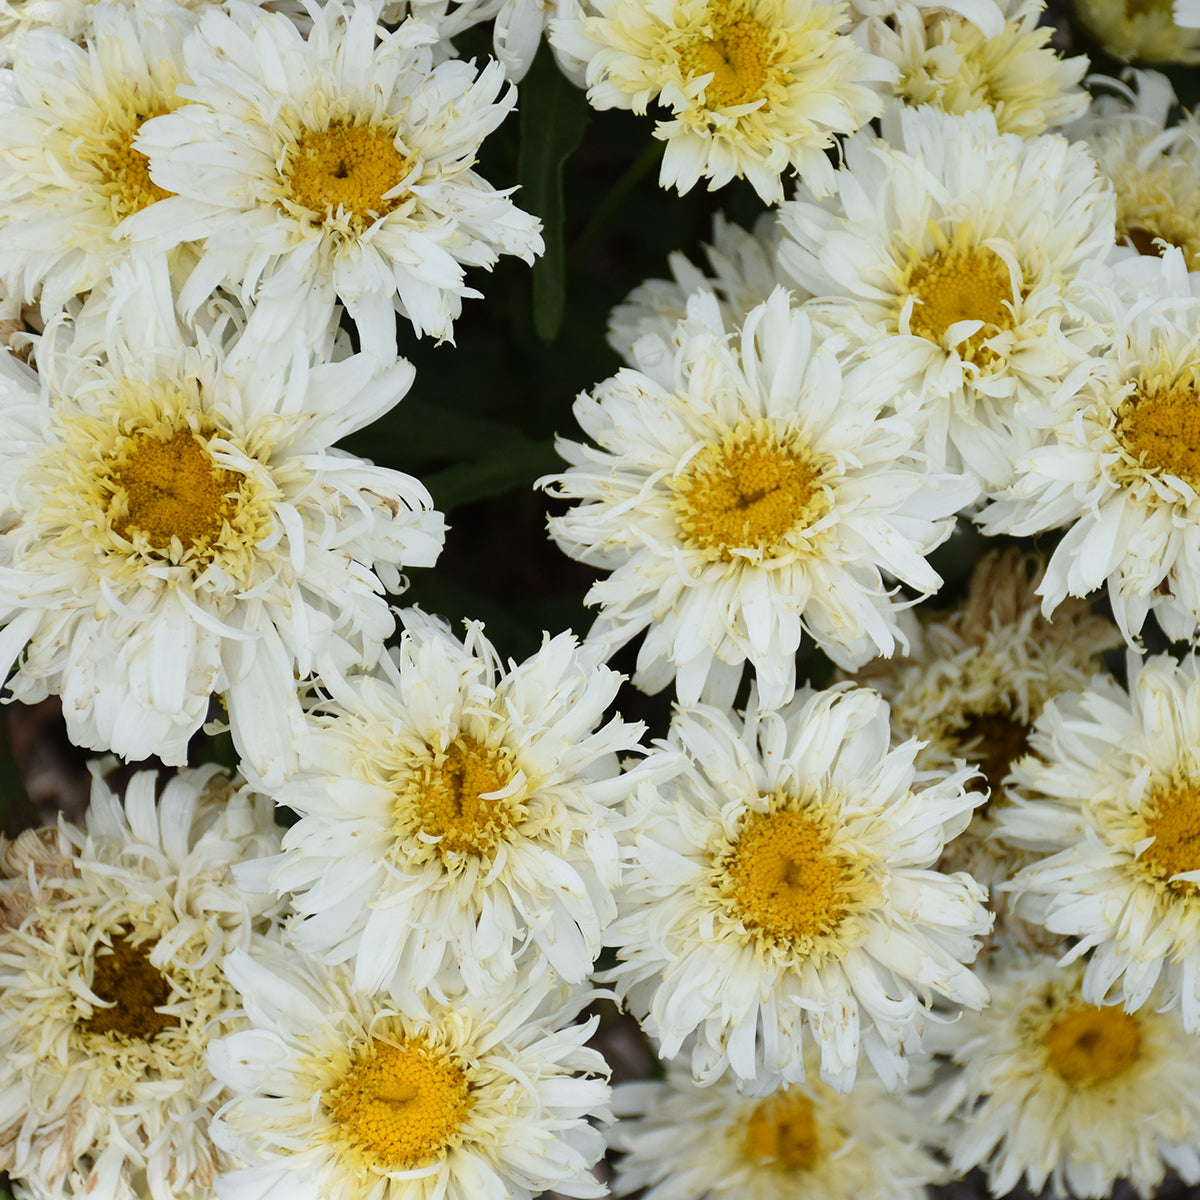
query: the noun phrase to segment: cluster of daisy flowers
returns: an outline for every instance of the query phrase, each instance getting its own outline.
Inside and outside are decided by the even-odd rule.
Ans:
[[[0,841],[0,1164],[21,1200],[494,1200],[644,1194],[652,1200],[916,1198],[977,1167],[996,1197],[1023,1185],[1088,1198],[1200,1175],[1200,660],[1200,470],[1200,124],[1156,73],[1082,82],[1087,61],[1058,54],[1037,0],[460,0],[230,0],[209,7],[168,0],[0,0],[0,652],[9,700],[59,699],[69,739],[97,753],[86,815]],[[608,341],[626,365],[574,401],[582,440],[558,439],[565,468],[542,479],[553,542],[595,572],[590,630],[550,633],[524,661],[504,660],[481,626],[393,605],[411,569],[436,565],[447,526],[421,481],[337,445],[390,415],[414,382],[403,339],[452,340],[474,269],[543,253],[541,223],[478,168],[541,44],[593,107],[656,112],[663,188],[746,182],[768,210],[752,232],[718,218],[705,270],[679,256],[612,311]],[[596,1032],[611,1002],[630,1014],[662,1065],[656,1077],[611,1086]],[[1137,24],[1127,5],[1109,38],[1129,58],[1188,56],[1188,5]],[[665,730],[615,715],[622,673],[634,688],[676,699]],[[199,734],[228,732],[239,768],[189,765]],[[493,59],[464,60],[454,38],[490,25]],[[958,604],[929,607],[950,567],[968,584]]]

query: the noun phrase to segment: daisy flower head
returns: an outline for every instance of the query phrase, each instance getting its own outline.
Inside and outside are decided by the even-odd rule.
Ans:
[[[224,11],[206,11],[186,50],[191,83],[180,93],[193,102],[142,128],[137,147],[151,158],[154,182],[174,195],[163,209],[144,213],[137,234],[159,247],[202,239],[203,255],[182,293],[189,309],[223,280],[247,300],[311,293],[331,308],[336,296],[356,323],[363,347],[385,358],[395,357],[395,313],[407,317],[416,333],[449,338],[463,298],[480,294],[465,284],[464,267],[491,267],[503,253],[530,261],[543,250],[539,223],[473,170],[480,145],[512,109],[516,93],[505,85],[503,66],[492,61],[478,73],[471,62],[435,59],[439,30],[412,18],[390,33],[377,24],[379,3],[329,3],[311,10],[312,28],[306,38],[288,18],[236,0]]]
[[[548,964],[569,982],[582,983],[599,951],[601,931],[617,915],[613,893],[619,873],[616,808],[629,785],[619,776],[617,754],[638,748],[641,727],[614,719],[600,726],[622,678],[583,652],[569,633],[546,639],[532,658],[505,670],[479,624],[469,625],[461,642],[442,621],[412,609],[401,612],[405,632],[394,658],[383,660],[378,675],[345,683],[298,740],[299,769],[272,795],[301,818],[286,834],[281,857],[247,868],[242,883],[292,893],[291,904],[303,918],[292,932],[298,947],[334,962],[353,960],[355,986],[362,991],[465,987],[474,996],[505,990],[518,972],[529,978]]]
[[[597,447],[560,440],[558,449],[571,465],[565,473],[538,481],[553,495],[578,503],[549,522],[550,535],[569,556],[610,571],[585,597],[601,609],[589,637],[610,653],[646,629],[633,683],[653,693],[674,680],[681,701],[730,702],[746,661],[753,665],[764,704],[784,703],[795,689],[795,655],[805,631],[836,662],[851,669],[903,641],[896,619],[902,603],[886,581],[897,579],[928,595],[942,582],[923,557],[951,534],[954,513],[977,495],[973,480],[929,469],[907,421],[882,415],[894,382],[870,360],[845,361],[841,340],[825,331],[779,289],[748,315],[733,346],[710,294],[693,296],[678,352],[649,375],[626,369],[575,401],[576,419]]]
[[[605,937],[617,949],[618,963],[606,976],[668,1060],[690,1045],[692,1072],[702,1086],[728,1072],[757,1095],[805,1079],[805,1044],[810,1038],[820,1054],[820,1078],[843,1093],[853,1087],[862,1051],[889,1090],[906,1077],[908,1059],[919,1048],[933,995],[976,1009],[987,1002],[987,992],[967,967],[992,921],[981,904],[986,891],[967,874],[945,875],[931,869],[983,797],[963,787],[972,771],[921,777],[914,766],[917,742],[889,750],[888,706],[875,692],[843,686],[822,693],[801,692],[782,710],[760,706],[754,695],[744,716],[705,706],[677,710],[667,740],[656,753],[684,759],[671,779],[641,784],[628,803],[634,830],[629,864],[619,898],[621,914]]]
[[[381,1200],[528,1200],[547,1189],[571,1197],[601,1197],[607,1192],[590,1170],[604,1151],[603,1134],[588,1121],[610,1119],[607,1068],[600,1053],[585,1046],[598,1021],[569,1025],[588,995],[558,1007],[519,996],[486,1003],[473,996],[449,1003],[428,998],[420,1013],[402,1013],[385,993],[366,994],[353,989],[348,969],[322,966],[283,943],[253,954],[237,951],[226,960],[226,970],[241,996],[251,1027],[212,1044],[210,1068],[235,1094],[215,1119],[211,1136],[244,1165],[216,1180],[219,1200],[262,1200],[285,1195],[296,1200],[349,1196]]]
[[[185,763],[188,738],[204,723],[212,696],[223,697],[235,741],[248,769],[262,777],[282,768],[298,713],[295,681],[375,661],[395,621],[382,591],[402,589],[399,565],[431,565],[440,549],[444,523],[418,481],[329,447],[390,407],[406,392],[413,370],[402,360],[385,369],[366,355],[315,364],[303,328],[273,348],[231,326],[185,330],[176,322],[166,270],[119,273],[112,291],[98,297],[104,320],[53,321],[36,346],[37,376],[9,353],[0,358],[3,531],[0,535],[0,656],[12,697],[28,702],[59,694],[71,740],[133,759],[154,755],[171,764]]]
[[[1089,95],[1079,85],[1089,62],[1083,55],[1064,60],[1049,45],[1053,28],[1037,24],[1045,8],[1044,0],[1020,0],[1009,6],[1002,29],[989,34],[960,13],[946,11],[930,12],[908,2],[891,14],[891,25],[878,17],[863,24],[858,34],[871,51],[893,63],[900,72],[895,94],[900,103],[911,106],[929,105],[948,113],[958,114],[990,107],[1000,132],[1031,136],[1080,117],[1089,105]]]
[[[652,101],[670,112],[670,119],[657,122],[653,135],[666,143],[658,182],[683,194],[705,177],[711,191],[744,176],[767,205],[783,200],[782,173],[790,167],[820,195],[830,188],[833,173],[824,151],[834,146],[837,135],[853,133],[883,110],[876,85],[892,79],[892,67],[860,49],[848,35],[847,9],[840,3],[799,0],[594,0],[595,14],[551,22],[550,37],[557,50],[585,61],[589,101],[596,109],[625,108],[644,115]]]
[[[120,1200],[173,1200],[210,1195],[214,1174],[229,1162],[208,1138],[207,1122],[226,1096],[205,1065],[207,1041],[240,1026],[237,997],[221,970],[223,956],[258,941],[271,916],[261,897],[246,896],[234,883],[229,867],[243,857],[270,853],[279,846],[270,805],[238,793],[213,765],[172,775],[156,801],[156,773],[138,772],[120,797],[104,782],[112,758],[91,764],[92,792],[84,829],[61,820],[57,829],[30,831],[0,849],[0,1030],[6,1049],[0,1065],[0,1166],[32,1196],[43,1198],[94,1195]]]
[[[1144,1007],[1161,978],[1160,1007],[1179,1007],[1188,1032],[1200,1032],[1200,862],[1197,852],[1200,800],[1196,793],[1200,739],[1200,666],[1191,654],[1181,662],[1163,654],[1140,661],[1131,657],[1129,693],[1103,675],[1079,692],[1060,694],[1046,705],[1029,739],[1033,753],[1016,764],[1013,775],[1022,795],[998,814],[997,835],[1014,845],[1036,851],[1040,858],[1018,872],[1011,883],[1019,909],[1055,933],[1079,939],[1068,955],[1072,960],[1088,955],[1082,988],[1089,1003],[1122,1002],[1129,1013]]]
[[[1116,196],[1118,241],[1132,253],[1160,256],[1165,245],[1174,245],[1182,251],[1189,271],[1200,270],[1200,124],[1187,113],[1179,124],[1167,126],[1171,111],[1178,101],[1167,77],[1154,71],[1129,71],[1127,84],[1101,76],[1093,82],[1106,90],[1094,102],[1092,113],[1069,129],[1071,137],[1085,141],[1097,159],[1102,174],[1112,182]]]
[[[763,1097],[748,1097],[727,1078],[709,1088],[698,1088],[685,1068],[670,1064],[662,1081],[617,1085],[612,1104],[619,1121],[609,1130],[609,1145],[626,1153],[617,1163],[614,1196],[628,1196],[645,1187],[645,1200],[796,1200],[926,1200],[926,1185],[943,1181],[946,1170],[923,1145],[928,1113],[913,1093],[927,1072],[915,1070],[906,1089],[889,1093],[876,1079],[860,1078],[849,1095],[841,1095],[815,1079],[815,1064],[807,1079]]]
[[[670,255],[671,280],[647,279],[610,312],[607,341],[628,365],[638,369],[648,354],[647,362],[676,353],[690,295],[702,289],[715,294],[724,326],[731,329],[739,327],[753,308],[768,299],[775,288],[785,283],[776,263],[775,250],[778,239],[778,224],[773,211],[761,216],[753,231],[741,228],[719,213],[714,217],[712,241],[703,248],[711,274],[706,274],[679,251]]]
[[[992,998],[990,1006],[938,1031],[939,1048],[952,1058],[957,1070],[935,1094],[937,1116],[952,1119],[944,1138],[952,1172],[959,1175],[979,1165],[986,1171],[992,1196],[1004,1196],[1023,1182],[1032,1194],[1070,1195],[1091,1200],[1109,1196],[1119,1179],[1126,1179],[1141,1197],[1151,1197],[1170,1167],[1189,1185],[1200,1180],[1200,1047],[1181,1027],[1176,1013],[1162,1013],[1153,1002],[1134,1014],[1096,1002],[1081,991],[1079,965],[1065,969],[1049,958],[1014,955],[986,976]]]
[[[0,125],[0,290],[25,302],[38,301],[47,319],[70,299],[107,280],[114,267],[135,253],[130,218],[162,201],[169,193],[151,179],[148,160],[133,144],[144,121],[183,103],[177,89],[186,77],[181,45],[197,19],[187,7],[165,2],[134,9],[100,3],[91,8],[88,43],[82,47],[50,29],[35,29],[13,40],[13,68],[5,77],[4,115]]]
[[[868,349],[874,361],[896,379],[905,412],[926,431],[926,446],[934,462],[961,462],[989,488],[1011,479],[1013,459],[1030,444],[1028,408],[1052,393],[1103,337],[1085,304],[1114,242],[1113,196],[1087,149],[1054,134],[1032,138],[1000,133],[990,108],[954,115],[924,107],[894,112],[886,141],[863,133],[846,143],[844,165],[837,173],[838,196],[823,203],[800,198],[781,207],[780,263],[784,271],[825,304],[823,316]]]
[[[1052,554],[1040,590],[1047,615],[1068,595],[1082,597],[1105,585],[1115,619],[1130,646],[1140,648],[1140,632],[1151,610],[1170,639],[1194,638],[1200,625],[1200,579],[1193,567],[1200,555],[1200,436],[1195,414],[1200,382],[1200,278],[1189,275],[1181,252],[1169,247],[1162,258],[1141,256],[1127,261],[1113,288],[1097,290],[1094,299],[1100,318],[1112,332],[1110,346],[1048,410],[1053,423],[1039,433],[1041,441],[1020,460],[1016,479],[977,518],[985,532],[1025,535],[1064,526],[1068,529]]]

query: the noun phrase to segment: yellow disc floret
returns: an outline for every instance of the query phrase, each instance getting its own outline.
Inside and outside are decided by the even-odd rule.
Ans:
[[[724,0],[713,0],[707,10],[705,23],[707,34],[690,39],[680,49],[680,69],[686,81],[712,73],[713,77],[705,87],[704,105],[711,110],[752,103],[763,99],[769,70],[777,58],[779,37],[760,23],[744,8],[737,7]]]
[[[827,457],[813,452],[798,435],[778,434],[770,422],[762,420],[742,423],[699,451],[671,486],[674,493],[672,505],[684,541],[711,561],[731,562],[743,557],[761,562],[778,556],[786,547],[793,533],[805,531],[827,512],[831,501],[821,482],[827,468]]]
[[[767,811],[747,810],[730,838],[722,838],[710,852],[714,899],[745,932],[747,937],[762,947],[805,956],[841,955],[858,940],[858,932],[843,929],[847,916],[866,907],[871,887],[866,879],[869,862],[856,849],[838,844],[832,831],[833,814],[825,805],[805,803],[781,791],[769,796]]]
[[[1117,414],[1116,434],[1124,449],[1139,463],[1142,470],[1158,476],[1169,475],[1180,478],[1196,490],[1200,490],[1200,401],[1193,377],[1189,376],[1161,386],[1140,385],[1120,405]]]
[[[385,194],[397,187],[410,171],[414,160],[404,156],[396,146],[396,130],[383,126],[334,121],[324,129],[305,129],[286,150],[281,173],[286,195],[291,204],[310,211],[319,222],[333,220],[340,212],[354,231],[359,233],[403,202],[403,195],[385,199]]]
[[[1142,1039],[1138,1019],[1118,1007],[1078,1004],[1069,1008],[1052,1022],[1042,1036],[1047,1066],[1069,1084],[1076,1087],[1085,1087],[1109,1081],[1120,1075],[1138,1060]]]
[[[165,439],[143,431],[125,438],[111,461],[107,479],[114,492],[109,511],[113,528],[121,537],[134,542],[140,534],[161,556],[170,556],[173,539],[203,555],[211,549],[236,511],[238,474],[215,465],[207,446],[208,438],[182,427]]]
[[[976,245],[941,249],[912,263],[904,281],[905,294],[911,294],[915,300],[909,323],[910,332],[943,347],[947,332],[955,323],[971,320],[982,321],[982,327],[955,348],[962,358],[982,364],[991,360],[992,352],[983,343],[1003,330],[1011,330],[1014,326],[1012,278],[1008,266],[998,254],[988,247]]]
[[[439,1160],[463,1140],[463,1124],[473,1105],[467,1066],[453,1054],[422,1037],[373,1037],[355,1052],[340,1080],[324,1092],[322,1104],[335,1126],[335,1137],[371,1167],[386,1171],[417,1169]]]
[[[765,1100],[754,1109],[747,1124],[743,1147],[744,1154],[752,1163],[768,1165],[789,1171],[799,1171],[811,1168],[817,1163],[822,1147],[815,1116],[813,1101],[801,1090],[781,1092]]]
[[[121,220],[172,194],[154,183],[150,176],[148,157],[133,147],[132,143],[144,122],[171,110],[167,105],[161,104],[152,108],[146,105],[146,111],[130,111],[120,114],[105,131],[92,158],[100,175],[102,191],[109,197],[115,222]]]
[[[1155,839],[1143,852],[1138,860],[1141,869],[1157,881],[1168,882],[1177,874],[1200,870],[1200,798],[1194,785],[1186,780],[1154,788],[1140,807],[1146,836]],[[1184,880],[1169,882],[1170,890],[1183,894],[1196,894],[1197,884]]]
[[[435,839],[439,854],[485,856],[491,853],[520,816],[519,796],[514,795],[513,781],[517,772],[512,751],[502,747],[490,747],[463,733],[441,751],[433,752],[411,772],[399,799],[398,832],[407,832],[414,816],[425,839]]]

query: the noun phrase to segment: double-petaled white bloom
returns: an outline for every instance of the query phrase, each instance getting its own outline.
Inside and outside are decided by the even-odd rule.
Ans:
[[[208,1070],[205,1057],[208,1040],[242,1026],[238,998],[222,972],[222,958],[259,940],[268,915],[262,901],[239,891],[229,871],[234,862],[278,849],[278,834],[268,802],[252,803],[208,766],[171,777],[157,802],[155,772],[136,773],[120,798],[107,787],[102,774],[112,760],[92,765],[93,783],[85,829],[69,825],[28,832],[0,851],[0,1033],[6,1050],[0,1061],[0,1163],[26,1195],[42,1200],[89,1196],[120,1200],[198,1200],[211,1196],[214,1174],[231,1162],[209,1141],[208,1122],[227,1095]]]
[[[813,1078],[807,1079],[763,1098],[748,1097],[728,1078],[709,1088],[698,1088],[685,1068],[669,1066],[664,1081],[617,1085],[612,1105],[619,1120],[609,1133],[610,1145],[625,1153],[617,1162],[614,1195],[626,1196],[646,1187],[645,1200],[833,1200],[926,1200],[926,1185],[943,1181],[947,1172],[926,1147],[927,1117],[924,1104],[913,1092],[926,1081],[927,1071],[915,1070],[907,1088],[890,1094],[876,1079],[860,1078],[849,1095],[840,1095]]]
[[[229,978],[240,993],[251,1028],[214,1043],[209,1056],[213,1074],[236,1094],[213,1123],[212,1139],[244,1164],[216,1180],[219,1200],[325,1200],[329,1197],[362,1197],[366,1200],[528,1200],[547,1189],[572,1197],[602,1197],[606,1189],[590,1171],[604,1149],[602,1134],[588,1120],[609,1120],[607,1068],[599,1052],[585,1047],[598,1022],[570,1025],[588,994],[558,1009],[527,994],[486,1002],[472,996],[449,1002],[427,997],[420,1011],[401,1011],[386,993],[366,994],[353,990],[347,969],[324,967],[281,945],[254,955],[235,953],[225,962]]]
[[[845,145],[845,164],[837,173],[838,197],[822,203],[799,199],[781,207],[780,265],[824,305],[823,318],[866,348],[876,366],[896,380],[899,407],[924,429],[933,462],[964,463],[988,487],[1003,486],[1012,476],[1014,458],[1032,444],[1031,415],[1104,338],[1087,304],[1093,288],[1084,278],[1099,273],[1115,241],[1113,196],[1087,149],[1054,134],[1031,138],[999,133],[990,109],[951,115],[926,107],[894,113],[886,141],[863,133]]]
[[[964,790],[970,770],[924,777],[915,770],[916,741],[889,750],[888,706],[875,692],[842,689],[800,694],[784,710],[759,707],[753,697],[745,718],[707,706],[678,710],[666,742],[645,761],[647,770],[678,761],[674,777],[641,785],[628,802],[633,826],[631,860],[620,896],[621,915],[605,937],[618,951],[618,964],[606,975],[668,1059],[690,1045],[692,1070],[700,1084],[711,1084],[728,1071],[756,1095],[805,1078],[805,1044],[811,1040],[820,1051],[820,1077],[842,1092],[854,1086],[861,1050],[889,1089],[905,1079],[908,1058],[920,1045],[933,994],[976,1009],[986,1003],[987,991],[967,967],[992,921],[981,904],[985,891],[971,876],[933,871],[947,841],[963,829],[983,795]]]
[[[159,246],[202,240],[202,257],[183,291],[185,307],[194,307],[220,281],[241,290],[243,300],[309,298],[331,309],[337,297],[356,323],[364,348],[395,355],[395,312],[408,318],[416,332],[449,337],[464,296],[478,295],[464,280],[465,266],[491,267],[502,253],[531,259],[542,250],[539,223],[473,170],[483,139],[498,126],[516,102],[498,62],[477,72],[473,63],[433,58],[441,36],[435,27],[410,18],[392,33],[377,25],[378,3],[332,3],[312,9],[312,28],[306,38],[289,18],[234,0],[225,11],[209,10],[186,47],[189,84],[180,90],[190,104],[142,128],[136,146],[150,157],[154,183],[172,193],[169,203],[141,215],[135,233]]]
[[[652,375],[625,369],[576,401],[575,417],[597,446],[559,441],[570,470],[540,482],[553,494],[578,503],[549,522],[551,535],[568,555],[612,572],[591,588],[586,600],[601,607],[590,637],[610,652],[646,630],[633,682],[651,692],[674,680],[681,700],[730,701],[746,661],[752,663],[765,704],[784,703],[795,689],[795,653],[805,631],[833,660],[852,669],[878,653],[891,654],[899,638],[894,578],[928,595],[942,583],[924,557],[951,533],[954,513],[977,495],[973,480],[930,469],[906,420],[882,415],[896,384],[872,359],[846,360],[842,342],[794,306],[779,288],[731,335],[725,332],[712,294],[696,293],[674,357],[659,360]]]
[[[1172,246],[1162,259],[1146,255],[1125,260],[1117,274],[1122,286],[1097,291],[1094,302],[1113,339],[1103,356],[1094,359],[1077,383],[1056,396],[1034,447],[1020,460],[1016,479],[978,518],[986,532],[1027,535],[1059,527],[1068,528],[1052,554],[1040,591],[1047,615],[1068,595],[1082,597],[1105,585],[1115,620],[1133,646],[1150,611],[1171,639],[1194,638],[1200,628],[1200,390],[1200,276],[1189,276],[1181,253]]]
[[[989,1008],[938,1030],[938,1048],[952,1058],[957,1070],[935,1095],[936,1116],[953,1120],[942,1136],[956,1175],[979,1165],[986,1170],[992,1196],[1006,1196],[1023,1182],[1032,1194],[1042,1194],[1048,1182],[1051,1192],[1096,1200],[1110,1195],[1118,1180],[1126,1179],[1142,1197],[1152,1196],[1170,1167],[1187,1183],[1200,1182],[1200,1045],[1181,1028],[1177,1014],[1159,1012],[1153,1002],[1133,1015],[1111,1005],[1099,1006],[1080,989],[1080,968],[1064,968],[1049,959],[1025,959],[1012,955],[985,976],[992,996]]]
[[[906,1],[891,14],[891,24],[877,18],[864,24],[857,35],[873,52],[896,65],[899,75],[895,90],[898,101],[910,106],[930,105],[945,112],[958,114],[986,107],[993,112],[999,132],[1033,136],[1083,115],[1090,96],[1078,86],[1089,64],[1084,55],[1063,60],[1049,44],[1053,28],[1039,24],[1046,0],[1018,0],[1007,7],[1002,29],[986,32],[962,14],[951,11],[930,12]]]
[[[883,110],[875,85],[894,77],[890,65],[860,49],[848,35],[847,9],[840,3],[804,0],[593,0],[595,15],[578,14],[551,23],[551,38],[556,48],[585,62],[589,102],[598,109],[623,108],[644,114],[653,101],[670,112],[670,119],[657,123],[654,136],[666,142],[659,184],[685,192],[705,177],[712,191],[736,177],[746,177],[766,204],[783,200],[782,174],[789,166],[820,195],[832,185],[832,170],[825,153],[841,134],[851,134]]]
[[[88,44],[81,48],[59,32],[40,28],[16,38],[13,70],[5,75],[0,108],[0,290],[24,302],[39,301],[47,318],[74,296],[107,281],[114,267],[131,256],[130,217],[160,202],[168,193],[151,180],[147,160],[132,144],[143,122],[182,103],[177,89],[186,76],[181,54],[185,34],[195,26],[196,15],[181,5],[165,1],[133,10],[110,4],[95,5],[90,14]]]
[[[464,986],[475,996],[506,990],[516,974],[539,977],[547,963],[572,984],[582,982],[600,949],[602,929],[614,918],[619,865],[616,806],[630,786],[618,772],[617,754],[636,748],[641,728],[614,719],[597,730],[622,678],[582,652],[568,633],[549,639],[534,656],[505,670],[477,623],[460,642],[443,622],[411,609],[401,613],[406,632],[394,657],[382,660],[379,676],[341,683],[296,743],[300,768],[272,795],[302,818],[286,833],[282,857],[252,867],[241,881],[292,893],[292,906],[305,917],[292,932],[299,947],[335,963],[353,959],[355,986],[368,993],[386,985],[399,992]]]
[[[295,681],[376,661],[395,621],[383,592],[402,588],[400,565],[431,565],[440,550],[444,522],[417,480],[331,448],[337,440],[381,415],[405,393],[414,372],[403,359],[386,369],[365,355],[321,363],[333,345],[298,328],[265,345],[227,314],[189,331],[177,324],[166,270],[120,274],[111,292],[97,295],[76,325],[54,321],[35,347],[38,375],[6,351],[0,359],[0,529],[0,666],[8,670],[10,695],[29,702],[59,694],[72,741],[135,759],[154,754],[173,765],[185,763],[188,738],[204,723],[212,696],[224,697],[237,748],[258,775],[276,774],[290,752],[291,720],[298,716]]]
[[[1055,933],[1077,939],[1068,958],[1088,957],[1082,985],[1084,997],[1093,1004],[1121,1000],[1129,1013],[1144,1007],[1161,978],[1160,1007],[1181,1007],[1184,1026],[1192,1033],[1200,1032],[1200,796],[1200,667],[1193,655],[1181,663],[1162,655],[1131,662],[1129,694],[1106,676],[1079,693],[1062,693],[1047,704],[1029,739],[1033,753],[1016,764],[1013,775],[1026,799],[1015,799],[998,815],[997,836],[1042,856],[1013,877],[1019,909]]]

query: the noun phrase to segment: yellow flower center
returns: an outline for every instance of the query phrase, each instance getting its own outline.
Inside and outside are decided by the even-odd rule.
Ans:
[[[1173,475],[1183,480],[1196,490],[1200,490],[1200,403],[1194,381],[1179,380],[1173,384],[1151,390],[1140,388],[1122,402],[1117,413],[1116,435],[1128,453],[1140,463],[1143,469],[1157,475]]]
[[[208,556],[237,508],[239,475],[216,465],[207,446],[207,438],[182,427],[165,440],[147,432],[137,432],[124,439],[106,464],[108,483],[112,490],[109,512],[114,531],[131,542],[140,534],[157,554],[169,558],[176,538],[186,552],[189,548]]]
[[[1176,874],[1200,870],[1200,799],[1194,786],[1184,781],[1155,788],[1141,807],[1147,837],[1154,837],[1154,842],[1140,855],[1139,863],[1155,880],[1168,881]],[[1172,890],[1184,894],[1196,894],[1198,885],[1189,881],[1175,881],[1168,884]]]
[[[828,509],[831,501],[821,483],[827,459],[806,447],[795,435],[778,435],[767,420],[739,424],[718,442],[709,443],[693,457],[682,476],[670,485],[674,493],[671,505],[686,543],[713,561],[731,562],[738,558],[769,559],[778,555],[793,532],[811,527]]]
[[[817,1162],[821,1148],[812,1100],[800,1091],[779,1093],[762,1102],[753,1111],[748,1121],[744,1143],[744,1153],[752,1162],[766,1164],[793,1171],[811,1168]]]
[[[295,204],[314,213],[323,221],[332,220],[341,209],[357,233],[393,210],[403,201],[403,195],[384,200],[384,195],[396,187],[411,169],[414,159],[403,156],[395,145],[395,132],[381,126],[351,124],[345,121],[334,121],[324,130],[305,130],[287,152],[281,174],[289,196]]]
[[[723,0],[713,0],[706,14],[706,23],[711,32],[684,44],[680,51],[680,68],[686,82],[710,73],[714,76],[705,87],[704,104],[710,110],[746,104],[762,99],[769,69],[777,56],[776,37],[743,8],[732,7]]]
[[[913,263],[908,270],[905,287],[916,299],[910,318],[910,331],[940,346],[944,345],[947,332],[954,323],[970,320],[982,321],[982,327],[955,348],[962,358],[983,363],[994,357],[983,341],[1014,327],[1012,282],[1008,266],[993,250],[982,246],[943,249]]]
[[[846,913],[854,868],[834,851],[829,834],[819,821],[801,809],[784,809],[768,812],[748,811],[743,818],[735,842],[717,866],[722,894],[731,909],[746,927],[769,940],[803,950],[809,948],[816,939],[834,932]]]
[[[442,753],[434,753],[418,767],[415,783],[407,789],[406,801],[414,805],[422,832],[438,840],[438,852],[482,856],[490,854],[512,826],[520,808],[513,801],[511,785],[516,774],[512,751],[504,748],[490,748],[468,735],[460,735]],[[508,792],[506,796],[495,796],[495,792]]]
[[[1098,1007],[1080,1004],[1070,1008],[1050,1025],[1043,1038],[1047,1066],[1069,1084],[1082,1087],[1108,1081],[1120,1075],[1138,1059],[1141,1045],[1140,1028],[1135,1018],[1114,1006]]]
[[[385,1171],[415,1169],[437,1161],[462,1140],[462,1126],[474,1102],[464,1064],[453,1054],[416,1036],[394,1040],[375,1037],[355,1053],[344,1076],[322,1096],[325,1109],[335,1125],[338,1137],[372,1166]]]
[[[91,1016],[78,1023],[82,1031],[91,1034],[113,1034],[133,1040],[149,1041],[168,1028],[178,1025],[177,1017],[156,1012],[156,1008],[168,1003],[171,992],[170,982],[148,960],[155,943],[131,944],[127,930],[122,930],[113,935],[111,949],[97,948],[90,990],[100,999],[113,1007],[95,1008]]]
[[[144,122],[171,110],[165,105],[160,105],[146,112],[131,113],[129,121],[119,122],[102,138],[103,147],[95,156],[95,164],[100,173],[103,191],[109,196],[116,220],[121,220],[172,194],[153,182],[149,172],[149,158],[133,147],[132,143]]]

